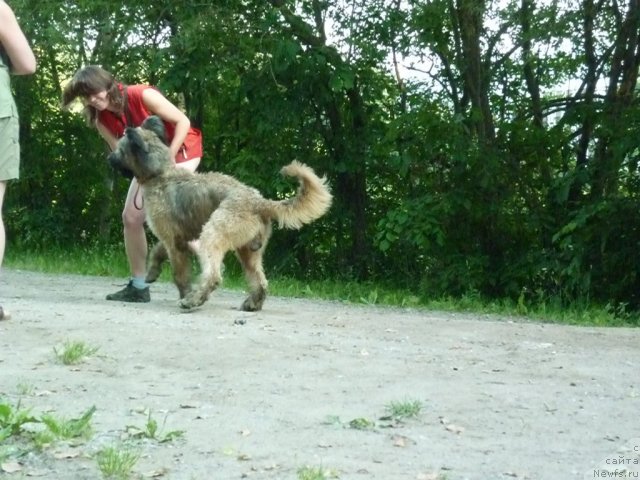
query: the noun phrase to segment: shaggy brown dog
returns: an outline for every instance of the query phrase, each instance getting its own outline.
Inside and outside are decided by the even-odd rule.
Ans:
[[[266,296],[267,282],[263,269],[263,253],[271,233],[271,222],[277,221],[280,227],[298,229],[324,215],[330,207],[332,198],[324,178],[319,178],[310,167],[295,161],[282,168],[281,174],[298,178],[300,185],[294,197],[279,201],[266,199],[256,190],[227,175],[216,173],[192,173],[174,166],[164,139],[164,126],[158,117],[149,117],[139,128],[128,128],[109,157],[110,164],[119,171],[132,173],[143,188],[143,199],[149,226],[162,244],[151,256],[152,261],[147,278],[149,282],[156,279],[166,249],[173,271],[173,278],[180,294],[180,307],[188,310],[202,305],[221,281],[221,266],[226,252],[234,250],[242,266],[249,288],[249,295],[240,308],[246,311],[256,311],[261,309]],[[202,272],[198,283],[192,291],[190,277],[190,250],[187,242],[199,238],[198,255]]]

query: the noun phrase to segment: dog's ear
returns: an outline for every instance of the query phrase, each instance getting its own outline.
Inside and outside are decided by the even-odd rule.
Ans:
[[[134,128],[127,127],[125,130],[125,137],[127,138],[129,146],[131,153],[137,157],[147,156],[146,155],[148,152],[148,147],[146,143],[138,131]]]
[[[161,139],[164,144],[167,144],[166,133],[165,125],[161,119],[155,115],[147,117],[141,125],[141,128],[152,131],[154,133]]]

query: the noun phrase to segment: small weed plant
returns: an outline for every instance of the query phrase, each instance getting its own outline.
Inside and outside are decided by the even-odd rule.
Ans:
[[[421,413],[422,407],[422,402],[415,400],[410,400],[408,401],[392,401],[385,407],[388,414],[392,419],[400,420],[417,417]]]
[[[17,393],[21,396],[28,396],[33,394],[34,390],[34,386],[25,382],[19,382],[16,387]]]
[[[374,430],[379,427],[390,427],[396,425],[406,419],[417,417],[421,413],[422,407],[422,403],[417,400],[406,400],[404,401],[395,401],[391,402],[385,406],[387,414],[380,417],[379,420],[383,422],[378,425],[375,421],[365,417],[357,417],[347,422],[343,422],[339,416],[335,415],[327,416],[322,423],[325,425],[334,425],[352,429],[365,431],[368,430]]]
[[[54,354],[59,361],[65,365],[73,365],[78,364],[85,360],[85,358],[92,356],[98,351],[98,348],[89,346],[85,343],[80,341],[66,341],[60,349],[54,347]]]
[[[92,433],[91,421],[92,417],[96,410],[96,406],[91,406],[81,417],[74,419],[56,418],[54,415],[46,414],[41,417],[41,422],[47,427],[47,431],[42,432],[41,440],[45,443],[51,443],[43,440],[55,439],[56,440],[67,440],[88,438]]]
[[[100,471],[105,479],[120,480],[127,480],[133,477],[133,470],[140,457],[140,453],[128,446],[109,446],[99,451],[96,456],[97,464]]]
[[[14,406],[1,400],[0,401],[0,442],[1,442],[12,436],[16,436],[21,434],[25,425],[31,423],[38,423],[41,421],[33,416],[30,409],[26,409],[22,408],[20,402]]]
[[[375,422],[366,418],[362,417],[357,418],[353,419],[349,422],[349,428],[357,430],[369,430],[375,428]]]
[[[326,417],[322,423],[325,425],[331,425],[340,426],[344,428],[349,428],[357,430],[369,430],[373,429],[377,426],[374,421],[364,417],[358,417],[351,420],[345,423],[339,416],[335,415],[331,415]]]
[[[154,440],[160,443],[166,443],[171,441],[184,435],[184,431],[180,430],[174,430],[166,433],[162,433],[168,416],[165,416],[162,426],[160,429],[158,423],[152,416],[150,411],[145,425],[142,429],[132,425],[126,427],[127,432],[134,438],[144,438]]]
[[[339,478],[337,474],[333,471],[319,467],[314,467],[306,466],[298,469],[297,474],[298,480],[326,480]]]

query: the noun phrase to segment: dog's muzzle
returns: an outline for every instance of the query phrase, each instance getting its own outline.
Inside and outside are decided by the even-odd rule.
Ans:
[[[107,159],[114,170],[126,178],[131,179],[135,176],[132,171],[126,167],[121,163],[120,158],[115,152],[112,152]]]

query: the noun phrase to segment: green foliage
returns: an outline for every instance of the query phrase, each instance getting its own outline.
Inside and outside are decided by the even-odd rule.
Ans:
[[[95,405],[88,409],[81,417],[74,419],[59,418],[51,414],[44,414],[38,417],[31,414],[31,409],[22,408],[20,402],[15,406],[0,400],[0,443],[12,437],[17,437],[27,433],[26,438],[33,441],[36,447],[41,448],[58,440],[66,440],[85,439],[91,434],[91,419],[96,410]],[[45,426],[45,430],[34,431],[33,428],[25,429],[25,425],[38,424]]]
[[[369,430],[375,428],[375,422],[366,418],[362,417],[351,419],[348,423],[349,428],[357,430]]]
[[[336,478],[340,478],[334,471],[320,467],[305,466],[297,469],[297,480],[327,480]]]
[[[81,341],[65,341],[59,349],[55,347],[53,348],[56,358],[65,365],[74,365],[82,362],[85,358],[93,355],[98,351],[98,347],[92,347]]]
[[[31,414],[31,409],[26,409],[22,408],[20,402],[15,406],[0,400],[0,442],[1,442],[12,436],[20,435],[23,431],[23,427],[27,424],[40,422],[40,420]]]
[[[511,0],[500,4],[464,2],[456,8],[446,1],[418,2],[367,1],[347,8],[342,2],[298,2],[294,11],[288,2],[139,2],[123,5],[105,0],[35,4],[30,0],[13,5],[39,59],[38,74],[13,81],[21,118],[22,176],[8,188],[3,210],[10,250],[104,252],[99,274],[120,276],[128,271],[122,249],[121,209],[128,185],[107,167],[105,144],[76,111],[62,112],[59,107],[60,89],[78,67],[90,63],[102,64],[127,84],[146,82],[158,85],[204,131],[205,151],[201,169],[229,172],[273,198],[286,198],[296,187],[278,176],[279,168],[293,159],[301,159],[329,178],[336,202],[327,216],[298,232],[276,232],[267,251],[266,269],[310,285],[315,281],[372,283],[410,292],[398,300],[410,303],[483,301],[517,305],[518,312],[534,312],[540,305],[587,311],[590,304],[629,320],[640,307],[640,277],[634,262],[640,229],[635,213],[639,192],[640,119],[631,80],[637,78],[638,65],[610,52],[633,52],[637,45],[621,28],[639,16],[637,4],[616,16],[606,8],[592,12],[570,3],[529,4]],[[342,295],[369,303],[385,302],[383,287]]]
[[[408,400],[404,401],[394,401],[385,406],[389,416],[398,420],[417,417],[421,413],[422,407],[422,402],[415,400]]]
[[[167,443],[183,436],[185,432],[182,430],[174,430],[163,433],[162,431],[166,422],[167,416],[165,416],[162,427],[159,427],[158,422],[152,416],[149,411],[147,421],[143,429],[132,425],[126,426],[127,433],[134,439],[144,438],[157,441],[159,443]]]
[[[96,406],[92,406],[78,418],[72,419],[59,418],[50,414],[45,414],[41,416],[41,422],[46,426],[48,431],[54,439],[61,440],[69,440],[79,438],[88,438],[91,432],[91,419],[96,410]]]
[[[96,458],[99,469],[105,479],[120,480],[127,480],[133,476],[133,469],[137,463],[140,457],[140,453],[127,446],[110,446],[104,448],[97,453]]]
[[[337,301],[455,312],[459,311],[526,317],[539,321],[585,325],[616,326],[640,324],[640,316],[626,303],[613,301],[602,305],[577,303],[570,304],[558,294],[549,296],[546,291],[560,291],[559,286],[551,284],[542,271],[536,282],[540,284],[547,282],[551,285],[546,289],[533,290],[523,289],[516,299],[494,299],[483,296],[476,290],[469,290],[463,295],[440,295],[427,293],[430,287],[401,288],[394,282],[365,282],[326,280],[301,280],[281,275],[270,275],[269,289],[272,295],[321,299]],[[14,250],[6,260],[5,267],[46,272],[50,274],[62,273],[67,274],[81,271],[87,275],[102,275],[106,259],[101,257],[101,251],[86,252],[84,257],[74,250],[64,252],[53,249],[49,259],[44,252],[34,256],[32,252],[22,253]],[[225,263],[224,287],[240,290],[246,289],[245,280],[234,257],[228,256]],[[109,270],[106,275],[127,275],[123,266],[122,270]],[[161,280],[171,281],[169,272],[165,269]],[[425,286],[428,279],[425,275]]]

